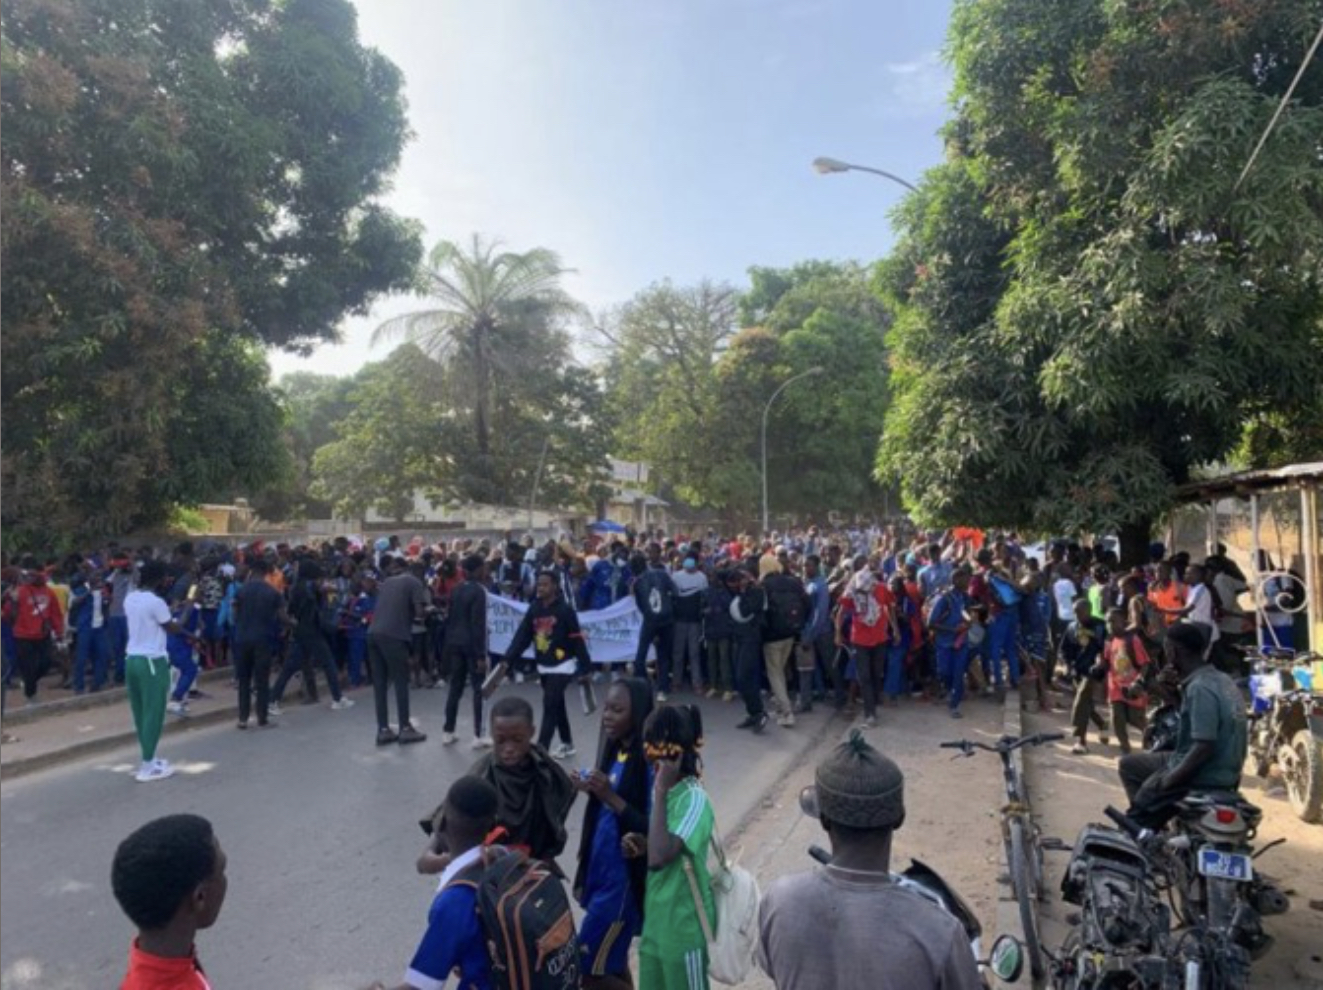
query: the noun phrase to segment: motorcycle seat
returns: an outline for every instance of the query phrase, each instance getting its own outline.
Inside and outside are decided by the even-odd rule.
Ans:
[[[1192,792],[1180,801],[1178,805],[1182,812],[1202,814],[1214,806],[1229,806],[1235,808],[1251,827],[1255,827],[1262,819],[1262,809],[1243,798],[1238,791],[1202,791]]]

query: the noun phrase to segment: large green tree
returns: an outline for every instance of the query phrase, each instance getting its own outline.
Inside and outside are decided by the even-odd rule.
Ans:
[[[511,426],[509,409],[521,403],[518,394],[538,390],[571,363],[567,321],[580,313],[580,306],[565,292],[560,281],[567,272],[556,253],[543,248],[515,253],[475,234],[467,245],[444,241],[435,246],[418,275],[418,291],[428,297],[433,307],[391,319],[376,329],[374,340],[403,339],[418,346],[444,369],[443,383],[449,407],[469,431],[458,461],[462,471],[454,486],[468,498],[488,502],[507,500],[512,459],[527,455],[518,449],[520,437],[504,431]]]
[[[358,42],[355,11],[348,0],[18,0],[5,4],[0,25],[0,180],[3,346],[3,521],[7,538],[20,531],[110,534],[162,519],[171,498],[197,498],[200,477],[255,487],[274,476],[270,459],[244,457],[224,443],[182,458],[174,439],[190,429],[178,382],[191,382],[194,406],[213,410],[207,428],[218,432],[246,414],[200,390],[232,384],[208,365],[257,343],[301,347],[332,337],[343,314],[365,312],[375,297],[407,283],[419,254],[417,232],[378,204],[407,134],[399,71],[385,57]],[[261,383],[246,382],[227,396],[235,405],[258,397]]]
[[[731,425],[718,421],[715,414],[717,394],[716,363],[737,331],[739,295],[731,285],[705,280],[683,287],[664,280],[638,293],[632,300],[596,321],[597,342],[607,350],[603,376],[608,384],[608,403],[614,421],[616,454],[648,461],[663,485],[681,498],[697,504],[722,505],[726,501],[725,488],[715,475],[728,460],[721,449],[720,432]]]
[[[1290,417],[1318,394],[1323,374],[1323,76],[1308,73],[1243,185],[1236,181],[1317,30],[1317,4],[1310,1],[1111,3],[1100,0],[962,0],[955,9],[950,48],[956,74],[955,118],[947,128],[948,159],[899,210],[900,245],[881,273],[881,288],[899,312],[894,340],[897,399],[879,454],[879,471],[902,482],[908,504],[923,522],[969,522],[1070,530],[1119,530],[1131,555],[1198,465],[1224,458],[1240,444],[1245,422],[1270,411]]]

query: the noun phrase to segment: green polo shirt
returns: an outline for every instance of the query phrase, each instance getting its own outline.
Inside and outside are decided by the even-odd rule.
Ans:
[[[1190,675],[1182,684],[1183,695],[1175,750],[1168,764],[1169,769],[1179,765],[1197,742],[1207,742],[1213,744],[1213,755],[1198,770],[1190,784],[1192,790],[1228,790],[1238,786],[1247,749],[1247,726],[1246,703],[1232,678],[1206,663]]]

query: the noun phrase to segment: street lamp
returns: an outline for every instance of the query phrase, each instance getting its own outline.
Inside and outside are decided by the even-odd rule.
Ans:
[[[815,366],[792,377],[780,385],[773,393],[766,404],[762,415],[761,432],[762,499],[762,526],[764,539],[770,530],[768,490],[767,451],[767,425],[770,412],[775,401],[788,386],[804,378],[823,373],[825,369],[820,366]]]
[[[917,190],[913,184],[893,174],[877,168],[847,163],[839,160],[827,157],[817,157],[812,163],[813,168],[820,174],[829,174],[856,171],[866,172],[880,176],[895,182],[912,191]]]

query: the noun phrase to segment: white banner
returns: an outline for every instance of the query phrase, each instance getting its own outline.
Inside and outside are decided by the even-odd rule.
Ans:
[[[642,617],[633,598],[627,597],[604,609],[579,612],[577,616],[586,641],[590,659],[599,664],[630,662],[634,660],[642,624]],[[508,649],[529,606],[525,603],[489,593],[487,614],[488,650],[499,657]],[[531,646],[523,655],[529,658],[534,655]],[[649,657],[655,656],[655,650],[650,648]]]

